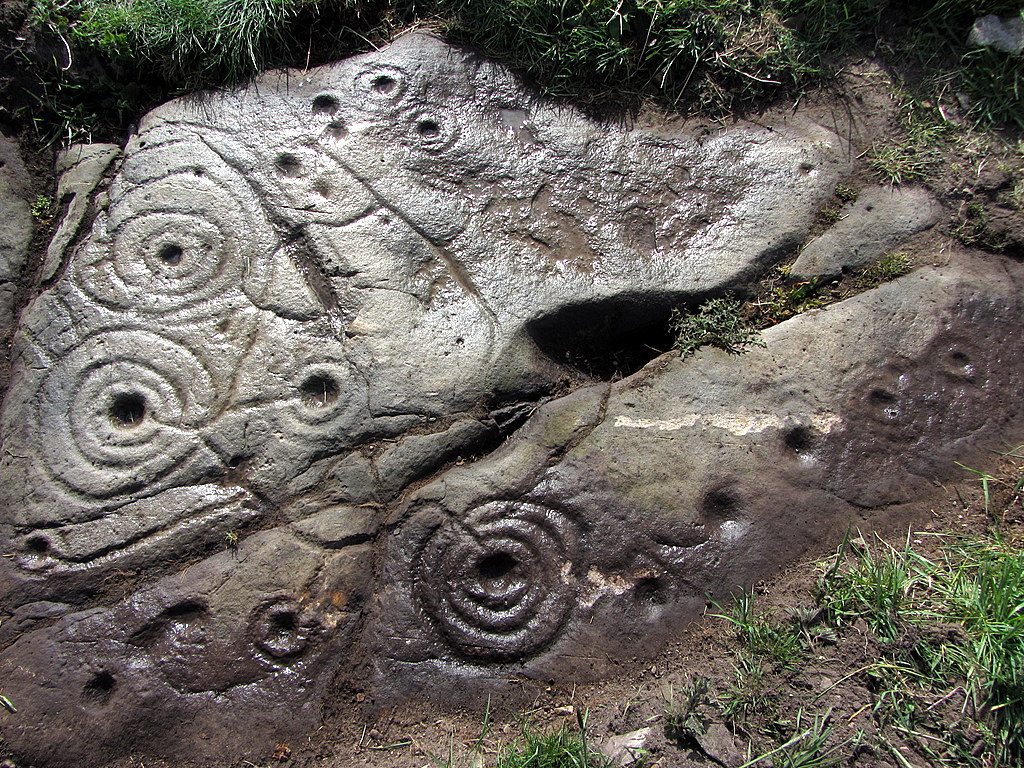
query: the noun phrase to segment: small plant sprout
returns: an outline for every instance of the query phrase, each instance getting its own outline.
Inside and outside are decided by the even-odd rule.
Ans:
[[[901,252],[893,252],[884,255],[863,269],[855,282],[858,288],[872,288],[906,274],[911,270],[912,264],[908,254]]]
[[[765,346],[758,338],[758,332],[743,315],[743,305],[735,298],[728,296],[708,300],[694,313],[688,314],[678,310],[673,311],[669,327],[675,338],[674,345],[685,359],[704,346],[713,346],[733,354],[739,354],[751,346]]]
[[[752,303],[754,322],[757,327],[770,327],[804,312],[826,306],[835,300],[834,290],[831,295],[823,293],[824,286],[815,278],[808,281],[802,281],[789,285],[771,284],[767,295]]]
[[[40,193],[33,201],[30,206],[30,211],[33,218],[40,222],[45,224],[51,220],[53,215],[53,203],[50,197]]]
[[[225,544],[229,549],[236,549],[239,541],[239,532],[234,530],[230,530],[224,533],[224,538]]]
[[[679,741],[703,732],[706,728],[698,713],[699,708],[710,701],[711,683],[706,677],[695,676],[677,690],[670,686],[664,707],[666,737]]]
[[[840,184],[835,187],[834,193],[836,198],[843,203],[848,203],[855,202],[858,197],[858,192],[852,187],[844,184]]]

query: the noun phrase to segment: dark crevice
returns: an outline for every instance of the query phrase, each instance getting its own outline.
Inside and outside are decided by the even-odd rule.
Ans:
[[[682,302],[682,296],[671,294],[628,294],[566,307],[531,321],[527,327],[528,333],[541,352],[558,364],[568,366],[593,379],[606,381],[619,379],[633,374],[657,357],[673,348],[674,339],[668,328],[672,308]]]

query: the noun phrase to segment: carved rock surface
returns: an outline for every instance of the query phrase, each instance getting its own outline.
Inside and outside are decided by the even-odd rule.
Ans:
[[[609,661],[651,652],[699,612],[705,597],[751,581],[875,509],[907,500],[981,439],[996,439],[1011,427],[1021,382],[1020,266],[965,258],[782,325],[766,334],[767,347],[737,358],[709,349],[684,362],[669,354],[615,383],[597,380],[627,357],[613,358],[675,305],[749,282],[801,243],[815,212],[850,168],[836,134],[806,122],[695,133],[671,126],[629,130],[537,101],[503,69],[419,34],[378,51],[304,73],[270,73],[245,90],[173,101],[146,116],[104,185],[68,215],[77,216],[48,252],[54,276],[22,315],[0,425],[0,503],[3,537],[0,681],[20,712],[0,724],[18,757],[38,766],[94,765],[134,752],[209,763],[267,756],[276,744],[309,735],[340,686],[357,679],[378,703],[419,693],[455,700],[500,690],[510,676],[577,679],[606,674]],[[98,147],[78,169],[93,185],[111,150]]]
[[[735,356],[707,347],[686,361],[668,357],[626,380],[582,389],[542,407],[514,438],[481,462],[449,471],[411,496],[395,518],[374,615],[384,629],[372,631],[381,678],[399,692],[412,688],[449,697],[502,684],[498,676],[472,672],[488,664],[507,665],[538,679],[601,675],[613,661],[658,644],[702,612],[706,598],[745,584],[863,519],[867,511],[908,503],[931,493],[933,478],[949,475],[981,439],[1013,433],[1020,410],[1013,393],[1024,383],[1024,370],[1014,361],[1024,348],[1013,319],[1021,307],[1024,272],[1019,265],[966,261],[941,269],[926,269],[831,307],[795,318],[764,333],[766,347]],[[464,669],[468,682],[450,687],[453,669]]]

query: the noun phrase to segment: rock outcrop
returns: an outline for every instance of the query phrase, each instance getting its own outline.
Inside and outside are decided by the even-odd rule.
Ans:
[[[738,357],[708,348],[687,360],[645,348],[671,309],[746,284],[796,250],[851,161],[838,135],[809,121],[691,133],[680,127],[641,130],[591,121],[570,109],[540,102],[501,68],[422,35],[408,35],[381,51],[310,71],[269,74],[242,91],[177,100],[148,114],[114,166],[112,182],[74,204],[48,253],[43,288],[21,316],[3,411],[0,499],[7,552],[0,574],[7,617],[0,626],[0,681],[19,712],[0,724],[10,748],[36,766],[93,765],[133,752],[218,762],[262,754],[312,731],[337,687],[358,678],[379,702],[412,695],[464,698],[499,691],[509,677],[580,679],[606,674],[610,661],[655,651],[715,596],[757,579],[801,552],[920,494],[977,446],[1012,434],[1022,376],[1021,266],[964,256],[769,330],[765,347]],[[92,186],[114,157],[99,147],[70,169]]]

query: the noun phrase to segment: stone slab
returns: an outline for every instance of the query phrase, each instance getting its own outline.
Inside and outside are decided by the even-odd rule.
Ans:
[[[753,282],[804,241],[817,211],[851,170],[848,149],[836,134],[799,117],[770,127],[740,124],[711,131],[666,123],[641,129],[598,121],[540,99],[498,66],[418,33],[377,51],[313,70],[267,73],[246,89],[174,100],[144,117],[103,184],[115,148],[100,148],[68,170],[69,206],[52,251],[58,267],[21,315],[0,423],[0,588],[3,611],[0,681],[20,712],[0,727],[18,760],[42,767],[99,765],[137,754],[209,765],[264,760],[277,744],[306,738],[343,687],[358,685],[379,706],[415,695],[480,703],[531,680],[599,678],[642,648],[653,654],[703,607],[706,593],[723,595],[889,507],[930,492],[930,482],[1019,424],[1021,264],[964,257],[943,269],[922,270],[819,313],[801,316],[765,333],[766,347],[737,358],[708,348],[684,361],[669,352],[623,378],[598,373],[600,357],[667,319],[669,310]]]
[[[840,209],[838,222],[805,246],[792,267],[793,277],[805,279],[817,276],[834,277],[848,269],[866,265],[893,249],[912,235],[933,226],[941,217],[942,207],[926,189],[910,187],[872,187],[859,191],[857,199]]]

